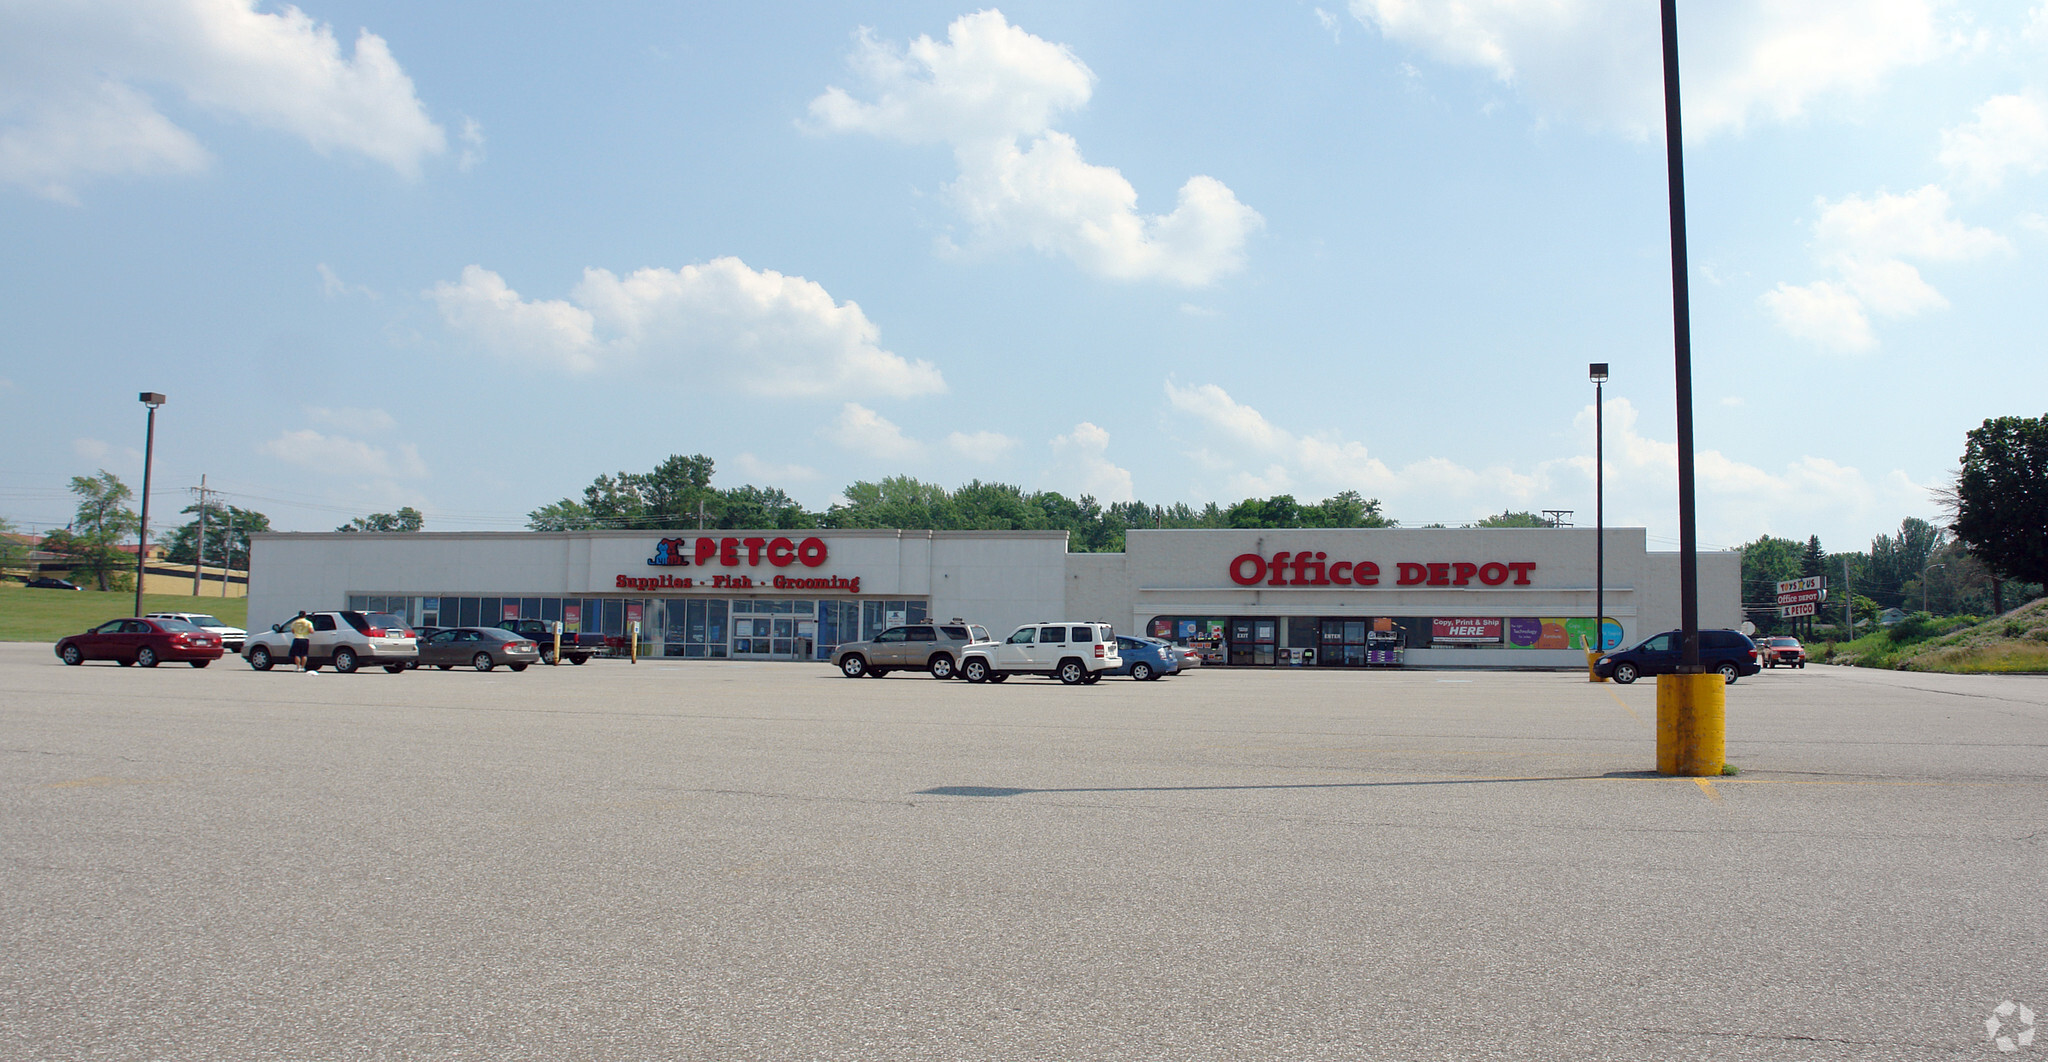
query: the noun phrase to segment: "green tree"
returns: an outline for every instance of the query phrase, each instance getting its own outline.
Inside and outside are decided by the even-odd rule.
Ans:
[[[205,565],[245,569],[250,534],[272,529],[266,514],[208,500],[205,504]],[[165,542],[165,560],[177,564],[191,564],[195,561],[200,524],[197,514],[202,510],[199,502],[183,508],[182,514],[194,516],[192,520],[176,528]],[[231,531],[233,542],[227,541]]]
[[[418,532],[424,530],[424,517],[419,511],[410,507],[402,507],[395,513],[374,513],[367,517],[359,517],[335,529],[340,532]]]
[[[1803,546],[1794,540],[1764,536],[1742,547],[1742,600],[1746,616],[1763,631],[1783,630],[1789,625],[1777,615],[1776,596],[1778,582],[1801,578]]]
[[[2005,417],[1987,419],[1979,428],[1968,431],[1953,496],[1954,518],[1950,528],[1988,569],[2001,578],[2030,583],[2048,583],[2048,416],[2037,418]]]
[[[70,556],[74,573],[87,573],[100,590],[120,589],[126,573],[134,564],[134,558],[118,549],[119,544],[140,527],[139,516],[127,505],[133,496],[132,490],[111,473],[102,469],[96,476],[71,478],[71,490],[79,499],[72,528],[46,536],[45,549]]]
[[[551,532],[593,529],[600,526],[585,507],[576,501],[567,498],[527,513],[529,530]]]
[[[12,570],[24,565],[28,552],[28,545],[11,536],[19,533],[17,526],[5,518],[0,518],[0,570]]]
[[[1375,528],[1395,526],[1395,522],[1385,517],[1378,499],[1366,499],[1356,490],[1347,490],[1306,509],[1303,514],[1304,526],[1323,528]]]
[[[801,529],[817,526],[817,518],[779,488],[747,485],[717,493],[715,527],[722,529],[752,528]]]
[[[1809,538],[1801,558],[1800,573],[1802,577],[1822,576],[1828,574],[1828,561],[1817,535],[1813,535]],[[1838,566],[1835,570],[1840,571]]]
[[[1526,511],[1505,511],[1501,514],[1488,517],[1468,526],[1476,528],[1550,528],[1554,526],[1550,519],[1535,513]]]
[[[941,485],[923,482],[907,476],[894,476],[878,481],[857,481],[842,491],[843,502],[830,507],[823,517],[824,526],[834,528],[888,528],[934,530],[957,529],[958,512],[949,493]]]

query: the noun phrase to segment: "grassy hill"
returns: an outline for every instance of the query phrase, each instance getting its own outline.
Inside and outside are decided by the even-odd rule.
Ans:
[[[2048,672],[2048,597],[1988,621],[1948,631],[1933,623],[1911,621],[1889,630],[1830,647],[1822,662],[1886,669],[1955,673]]]
[[[52,642],[65,635],[81,632],[107,620],[135,615],[133,592],[68,591],[26,588],[20,583],[0,583],[0,641],[31,641]],[[164,594],[144,594],[143,612],[171,611],[209,613],[236,627],[246,627],[247,604],[245,598],[196,597]]]

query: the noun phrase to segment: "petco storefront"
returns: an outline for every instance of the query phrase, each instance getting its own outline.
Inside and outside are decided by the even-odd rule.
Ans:
[[[250,624],[259,629],[304,609],[348,608],[397,614],[416,626],[476,626],[523,618],[562,622],[569,633],[638,640],[639,655],[697,659],[821,660],[842,642],[866,638],[891,625],[962,616],[1000,633],[1027,622],[1066,618],[1107,620],[1119,629],[1200,647],[1212,663],[1228,666],[1365,667],[1379,665],[1487,667],[1576,666],[1602,633],[1595,616],[1594,531],[1581,529],[1351,529],[1129,531],[1123,554],[1070,554],[1064,532],[790,531],[348,534],[260,534],[252,541]],[[1679,625],[1677,555],[1647,552],[1640,528],[1607,531],[1604,640],[1611,646]],[[1701,625],[1711,628],[1739,623],[1739,556],[1729,553],[1701,556]]]

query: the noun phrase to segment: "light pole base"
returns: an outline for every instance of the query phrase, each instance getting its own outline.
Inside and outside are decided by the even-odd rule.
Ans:
[[[1668,674],[1658,676],[1657,717],[1657,773],[1672,776],[1696,777],[1719,776],[1725,764],[1725,678],[1715,671],[1702,674]]]

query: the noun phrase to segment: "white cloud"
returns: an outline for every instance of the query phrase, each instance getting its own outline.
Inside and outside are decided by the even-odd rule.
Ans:
[[[457,164],[458,170],[466,173],[485,160],[485,141],[480,124],[474,119],[465,116],[459,138],[462,148]]]
[[[923,448],[917,442],[906,437],[898,426],[867,407],[849,402],[843,406],[840,416],[831,424],[819,429],[818,434],[829,443],[866,458],[903,459],[918,455]]]
[[[568,300],[523,300],[498,274],[474,265],[465,268],[460,283],[443,282],[429,292],[451,330],[498,356],[584,372],[617,363],[653,363],[686,379],[716,378],[760,394],[801,397],[868,393],[901,397],[941,393],[947,388],[941,372],[929,362],[907,360],[878,346],[879,331],[854,302],[836,303],[823,287],[804,278],[751,269],[737,258],[725,257],[675,270],[645,267],[622,278],[605,269],[588,269]]]
[[[327,435],[308,429],[285,432],[261,445],[262,452],[280,461],[338,477],[360,480],[420,479],[430,474],[414,443],[403,443],[387,447],[340,435]]]
[[[1226,504],[1245,497],[1289,493],[1304,501],[1320,500],[1347,488],[1381,500],[1387,515],[1410,526],[1434,522],[1463,524],[1500,511],[1592,505],[1594,410],[1589,402],[1573,417],[1575,436],[1560,456],[1544,457],[1519,444],[1523,464],[1473,467],[1442,456],[1421,457],[1395,468],[1369,453],[1366,443],[1330,434],[1303,434],[1283,429],[1213,386],[1168,387],[1169,409],[1185,419],[1186,434],[1204,442],[1190,453],[1215,501]],[[1898,471],[1877,479],[1820,457],[1801,456],[1775,471],[1749,465],[1710,449],[1696,452],[1695,476],[1703,542],[1734,544],[1763,530],[1804,537],[1809,527],[1857,522],[1887,525],[1901,512],[1923,512],[1929,507],[1925,490]],[[1609,397],[1605,411],[1606,497],[1609,526],[1668,526],[1675,511],[1677,446],[1639,431],[1639,413],[1628,399]]]
[[[839,132],[862,132],[915,143],[945,143],[952,147],[960,175],[946,190],[978,240],[990,246],[1023,246],[1067,257],[1096,275],[1123,280],[1161,279],[1189,286],[1201,286],[1241,267],[1245,241],[1264,221],[1221,182],[1208,176],[1191,177],[1180,189],[1174,211],[1164,215],[1138,213],[1136,189],[1114,168],[1087,164],[1073,138],[1050,127],[1059,114],[1087,104],[1095,76],[1071,51],[1012,26],[994,9],[957,18],[943,43],[921,35],[900,52],[864,33],[850,64],[870,93],[870,103],[834,86],[812,101],[809,112],[819,128]]]
[[[1987,229],[1968,226],[1950,216],[1950,197],[1939,186],[1929,185],[1901,196],[1881,192],[1868,199],[1854,195],[1835,202],[1818,199],[1819,215],[1813,227],[1817,257],[1839,277],[1796,286],[1782,282],[1759,299],[1786,333],[1840,351],[1864,351],[1877,344],[1868,316],[1902,318],[1948,307],[1949,303],[1905,258],[1944,263],[1961,262],[2011,250],[2008,241]]]
[[[1475,67],[1520,90],[1537,110],[1646,137],[1663,129],[1660,31],[1657,5],[1616,0],[1447,0],[1350,0],[1352,14],[1390,39],[1453,65]],[[1731,0],[1682,8],[1679,26],[1687,134],[1738,131],[1755,118],[1781,121],[1799,117],[1813,103],[1831,95],[1868,93],[1892,71],[1929,60],[1943,47],[1936,0]]]
[[[81,457],[94,461],[104,460],[113,451],[113,447],[107,441],[86,437],[74,438],[72,445],[74,453]]]
[[[1004,456],[1018,444],[1019,440],[991,430],[972,433],[953,432],[949,434],[945,441],[947,448],[962,457],[979,462],[992,462]]]
[[[1797,286],[1782,282],[1759,299],[1784,331],[1797,338],[1839,351],[1858,352],[1874,348],[1876,340],[1861,301],[1840,285],[1825,280]]]
[[[821,474],[817,470],[800,464],[778,464],[761,459],[749,452],[743,452],[733,459],[733,467],[750,481],[758,481],[764,485],[813,480]]]
[[[378,298],[377,293],[365,285],[347,283],[325,263],[317,263],[316,268],[321,278],[323,295],[329,299],[351,295],[362,295],[372,299]]]
[[[11,4],[0,15],[0,180],[59,200],[75,200],[75,184],[90,177],[194,172],[210,161],[195,137],[164,116],[142,86],[161,87],[204,109],[297,137],[319,152],[341,151],[362,155],[412,178],[425,157],[445,151],[445,133],[427,115],[383,38],[362,30],[347,57],[330,29],[292,6],[273,14],[256,11],[256,0],[77,0],[60,4]]]
[[[1954,177],[1970,187],[1985,189],[1997,188],[2010,173],[2037,175],[2048,169],[2048,106],[2037,94],[1995,96],[1976,108],[1974,120],[1943,132],[1940,159]]]
[[[1110,437],[1107,431],[1089,422],[1081,422],[1070,433],[1052,439],[1054,455],[1061,461],[1059,467],[1047,474],[1051,481],[1068,484],[1078,494],[1091,496],[1101,503],[1129,502],[1136,499],[1131,473],[1108,460],[1107,451]]]

